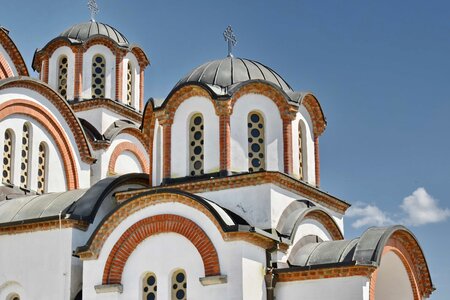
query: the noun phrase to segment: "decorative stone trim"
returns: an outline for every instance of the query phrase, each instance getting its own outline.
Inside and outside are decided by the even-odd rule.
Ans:
[[[123,293],[123,288],[122,284],[104,284],[100,285],[97,285],[94,287],[97,294],[110,293],[119,293],[119,294]]]
[[[116,146],[111,156],[108,168],[108,173],[112,175],[113,174],[115,174],[115,170],[116,162],[118,158],[123,152],[128,151],[135,155],[138,160],[141,167],[144,173],[149,173],[149,166],[146,161],[146,157],[147,157],[136,145],[129,142],[122,142]]]
[[[78,102],[70,102],[72,109],[76,112],[87,111],[96,108],[105,108],[113,111],[137,123],[141,123],[142,119],[142,115],[137,111],[133,109],[115,101],[110,99],[91,99],[87,100],[82,100]]]
[[[16,99],[5,102],[0,105],[0,121],[11,115],[20,114],[26,115],[34,119],[44,127],[52,137],[56,144],[63,162],[67,185],[68,190],[78,189],[79,185],[78,173],[76,163],[76,157],[71,148],[71,143],[66,136],[64,129],[60,126],[59,122],[42,107],[35,103],[28,100]]]
[[[283,173],[272,171],[264,171],[266,172],[247,173],[231,176],[192,181],[188,181],[183,183],[168,184],[164,186],[159,186],[158,189],[171,188],[177,188],[192,193],[198,193],[250,186],[271,183],[295,193],[299,194],[339,213],[343,214],[350,206],[349,204],[316,188],[289,176]],[[128,199],[142,192],[143,191],[131,191],[116,194],[116,199],[120,202]]]
[[[208,276],[200,278],[199,279],[200,283],[204,286],[214,285],[221,284],[226,284],[227,282],[227,275],[218,275],[216,276]]]
[[[26,233],[40,231],[44,231],[57,229],[62,228],[75,228],[84,231],[88,229],[89,224],[85,222],[67,219],[62,219],[60,224],[59,218],[45,221],[38,221],[30,223],[25,224],[22,222],[19,224],[13,224],[0,227],[0,235],[8,235]]]
[[[65,99],[47,85],[30,78],[18,78],[0,84],[0,90],[11,88],[25,88],[39,93],[51,102],[63,116],[75,138],[76,143],[82,160],[88,164],[92,164],[97,160],[91,156],[91,152],[89,148],[88,142],[82,127],[70,106]]]
[[[105,265],[103,276],[103,285],[110,284],[120,284],[122,277],[122,272],[129,257],[139,244],[147,238],[157,234],[171,232],[180,234],[187,238],[197,249],[203,261],[205,276],[215,276],[220,274],[220,266],[217,252],[212,242],[206,234],[197,224],[190,220],[180,216],[174,215],[166,214],[154,216],[141,220],[130,227],[119,239],[111,251]]]
[[[18,76],[29,76],[28,70],[22,56],[17,47],[13,41],[10,37],[7,30],[1,27],[0,28],[0,43],[5,50],[8,55],[13,63],[18,73]],[[6,64],[6,60],[3,62],[0,55],[0,66],[4,66],[9,64]],[[11,73],[7,73],[10,77],[14,76],[11,69]]]
[[[194,199],[184,195],[166,192],[151,194],[145,194],[121,205],[115,212],[108,217],[94,234],[91,243],[87,249],[79,252],[78,254],[82,260],[97,259],[100,252],[106,240],[111,234],[116,227],[129,216],[146,207],[157,205],[163,203],[170,203],[177,202],[191,207],[201,212],[211,220],[221,234],[224,241],[245,241],[265,249],[272,249],[277,243],[269,238],[253,232],[225,232],[214,215],[203,205]]]
[[[336,267],[320,268],[309,270],[298,270],[294,268],[285,270],[281,269],[275,271],[278,277],[278,282],[287,282],[309,280],[313,280],[333,278],[338,278],[354,276],[363,276],[369,278],[374,271],[377,270],[375,266],[345,266],[341,267]]]

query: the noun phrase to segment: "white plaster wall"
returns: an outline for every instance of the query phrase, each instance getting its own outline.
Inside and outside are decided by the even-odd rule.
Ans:
[[[243,276],[242,274],[243,282],[242,286],[243,294],[243,299],[248,300],[266,300],[265,293],[266,295],[264,278],[265,270],[264,264],[258,261],[250,260],[252,259],[242,258],[242,265]]]
[[[63,46],[55,50],[49,60],[49,85],[56,91],[58,91],[59,73],[59,60],[61,56],[65,55],[68,59],[68,63],[67,86],[67,99],[74,99],[74,81],[75,75],[74,77],[75,56],[71,49],[67,46]]]
[[[141,173],[143,172],[143,170],[137,158],[134,153],[128,151],[124,151],[117,159],[114,171],[117,174]]]
[[[0,295],[5,297],[12,292],[16,292],[25,299],[30,300],[53,299],[70,299],[71,266],[72,250],[72,229],[52,230],[11,235],[0,235],[0,276]]]
[[[82,161],[80,154],[76,145],[76,140],[69,126],[59,111],[50,101],[40,94],[34,91],[23,88],[9,88],[4,90],[0,91],[0,104],[10,100],[19,99],[29,100],[30,101],[38,104],[45,110],[51,114],[59,123],[66,135],[66,137],[70,142],[75,159],[75,161],[79,178],[79,184],[80,188],[90,187],[90,165]],[[0,128],[4,127],[1,122],[0,121]],[[37,123],[33,121],[32,123]],[[22,132],[21,128],[20,132]]]
[[[369,283],[367,277],[357,276],[351,277],[314,280],[309,280],[289,282],[278,282],[275,288],[275,297],[279,300],[301,299],[310,300],[321,300],[325,299],[342,300],[369,300]]]
[[[18,76],[18,72],[15,66],[15,65],[8,54],[5,50],[1,44],[0,47],[0,56],[3,56],[8,64],[12,71],[14,76]]]
[[[106,70],[105,79],[105,98],[110,99],[115,99],[115,68],[116,70],[115,61],[115,56],[110,49],[105,46],[101,45],[92,45],[83,55],[83,86],[82,97],[86,99],[91,99],[92,97],[91,89],[92,83],[92,59],[95,55],[100,54],[104,56],[106,62],[105,66]]]
[[[162,203],[142,209],[126,218],[113,232],[107,239],[97,260],[83,261],[83,299],[137,299],[136,294],[125,294],[129,292],[136,293],[136,289],[144,272],[157,272],[158,280],[158,299],[168,299],[163,296],[167,291],[165,283],[170,276],[166,270],[173,270],[178,265],[185,269],[188,276],[188,296],[192,299],[228,299],[237,300],[243,299],[243,281],[244,269],[243,258],[261,263],[265,263],[265,250],[245,242],[238,241],[228,242],[223,241],[222,236],[210,219],[198,211],[188,206],[178,203]],[[101,284],[103,272],[107,257],[115,243],[126,230],[135,223],[147,217],[167,213],[183,216],[195,222],[207,234],[217,251],[222,275],[228,275],[228,283],[224,284],[205,286],[199,285],[199,277],[204,276],[203,265],[195,248],[189,244],[186,239],[176,234],[159,234],[145,240],[133,253],[125,266],[123,277],[124,294],[116,294],[112,293],[106,294],[96,294],[93,286]],[[153,256],[159,259],[152,260]]]
[[[243,218],[251,225],[259,228],[266,229],[271,228],[271,184],[265,184],[263,185],[253,186],[222,190],[220,191],[201,193],[197,194],[213,201],[219,205],[230,210]]]
[[[38,123],[33,123],[33,119],[22,115],[18,115],[15,117],[8,117],[2,120],[0,124],[0,146],[3,150],[5,130],[10,129],[14,132],[15,137],[14,141],[13,174],[13,178],[12,183],[17,186],[20,186],[22,141],[23,131],[23,126],[27,121],[31,126],[30,150],[29,169],[29,185],[30,189],[36,191],[37,189],[39,145],[42,141],[47,144],[47,157],[46,192],[61,192],[67,190],[67,185],[65,173],[60,153],[55,142],[47,130]]]
[[[156,120],[155,125],[153,141],[153,160],[152,173],[151,175],[153,180],[152,181],[153,186],[158,186],[161,184],[163,175],[163,159],[162,126],[160,125],[158,120]]]
[[[253,111],[257,111],[264,117],[265,139],[265,156],[266,170],[283,172],[283,148],[282,125],[282,121],[277,105],[270,99],[261,95],[251,94],[247,94],[238,99],[234,106],[230,119],[231,135],[231,170],[235,172],[244,172],[248,171],[248,129],[247,125],[248,121],[248,114]]]
[[[377,276],[375,288],[375,300],[407,300],[414,299],[414,296],[408,274],[400,258],[393,252],[388,252],[383,255],[381,261]]]
[[[297,112],[296,119],[292,122],[292,126],[293,168],[294,177],[299,178],[299,144],[298,135],[299,123],[301,122],[304,129],[303,136],[305,147],[303,152],[304,170],[304,181],[314,186],[315,184],[315,162],[314,135],[313,130],[312,121],[305,107],[301,106],[298,113]]]
[[[172,126],[171,155],[171,178],[189,176],[189,125],[190,119],[194,114],[199,113],[203,114],[204,130],[204,173],[218,172],[220,168],[220,151],[219,147],[220,143],[219,134],[219,117],[216,115],[214,107],[211,101],[203,97],[192,97],[180,104],[175,114]]]
[[[139,99],[140,77],[140,69],[139,64],[135,56],[132,52],[128,52],[124,58],[122,62],[123,66],[122,91],[122,95],[123,103],[127,105],[127,76],[128,62],[131,62],[132,70],[132,86],[133,86],[132,90],[133,94],[132,99],[132,106],[135,110],[139,111]]]
[[[90,123],[102,134],[117,120],[123,120],[127,118],[109,110],[110,109],[103,108],[95,108],[87,110],[76,112],[77,117],[84,119]]]

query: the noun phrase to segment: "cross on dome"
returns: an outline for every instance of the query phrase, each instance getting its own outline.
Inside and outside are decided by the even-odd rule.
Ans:
[[[232,29],[231,25],[229,25],[224,32],[223,35],[225,39],[228,43],[228,57],[233,57],[232,51],[232,47],[236,45],[237,44],[237,40]]]
[[[96,0],[88,0],[88,4],[87,5],[90,11],[91,15],[91,21],[94,22],[95,22],[95,17],[99,11],[99,8],[97,3]]]

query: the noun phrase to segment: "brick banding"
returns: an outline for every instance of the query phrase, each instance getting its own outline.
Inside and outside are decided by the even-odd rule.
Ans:
[[[28,70],[21,54],[15,44],[9,36],[8,31],[0,26],[0,44],[5,50],[14,65],[14,66],[18,73],[17,76],[29,76]],[[0,54],[0,65],[7,65],[9,69],[11,67],[6,63],[6,59],[4,62],[1,60],[2,56]],[[7,73],[10,77],[14,76],[11,69],[11,73]]]
[[[1,53],[0,56],[0,80],[3,79],[10,77],[13,77],[14,75],[12,70],[5,58]]]
[[[26,115],[34,119],[44,127],[52,137],[56,144],[62,160],[64,168],[68,190],[71,190],[79,188],[79,181],[76,163],[76,159],[71,147],[71,142],[66,136],[64,129],[60,126],[59,122],[42,107],[35,103],[28,100],[16,99],[2,103],[0,106],[0,120],[2,120],[9,116],[19,114]]]
[[[205,276],[213,276],[220,275],[220,266],[217,252],[215,247],[207,235],[197,224],[190,220],[180,216],[168,214],[164,214],[147,218],[140,221],[131,226],[127,231],[123,233],[114,246],[108,257],[104,270],[102,284],[120,284],[124,267],[128,259],[137,246],[146,239],[154,235],[164,233],[177,233],[187,238],[196,248],[202,258]]]
[[[138,160],[143,172],[148,173],[149,173],[149,166],[146,161],[146,157],[147,157],[136,145],[129,142],[122,142],[116,146],[111,156],[109,164],[108,169],[109,174],[115,174],[115,168],[118,157],[123,153],[127,151],[132,153]]]
[[[332,217],[325,212],[321,210],[312,210],[304,215],[303,220],[314,220],[322,224],[331,236],[333,240],[342,240],[345,238],[344,237],[340,229],[336,223],[332,218]]]

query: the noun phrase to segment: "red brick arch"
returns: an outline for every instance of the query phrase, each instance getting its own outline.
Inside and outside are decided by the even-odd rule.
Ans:
[[[304,215],[303,220],[314,220],[322,224],[331,236],[333,240],[343,240],[344,238],[342,233],[340,229],[332,217],[325,212],[321,210],[312,210]]]
[[[202,258],[204,268],[205,276],[211,276],[220,275],[220,266],[217,252],[212,242],[206,234],[197,224],[190,220],[180,216],[167,214],[150,217],[142,220],[133,225],[121,236],[112,249],[106,262],[102,280],[103,284],[121,284],[123,270],[128,259],[137,246],[146,239],[154,235],[164,233],[176,233],[185,237],[195,246]]]
[[[118,158],[123,152],[128,151],[135,155],[138,160],[143,172],[148,173],[149,173],[149,166],[146,161],[144,153],[139,149],[136,145],[129,142],[123,142],[118,145],[115,148],[110,158],[108,170],[109,174],[113,174],[115,173],[115,169],[116,163]]]
[[[0,80],[3,79],[14,76],[13,72],[10,67],[5,57],[1,54],[0,55]]]
[[[28,116],[32,118],[42,125],[52,137],[56,144],[62,159],[65,173],[68,191],[79,188],[79,181],[74,153],[71,148],[71,144],[66,135],[64,130],[55,118],[50,114],[41,106],[28,100],[16,99],[5,102],[0,105],[0,120],[2,120],[9,116],[20,114]]]
[[[11,38],[10,37],[7,30],[0,26],[0,44],[5,50],[15,67],[19,76],[29,76],[28,70],[21,54]],[[10,74],[7,70],[8,77],[15,76],[9,66],[6,62],[5,58],[0,55],[0,79],[2,79],[1,71],[2,65],[9,67],[4,70],[10,69]],[[4,60],[3,63],[1,60]]]
[[[389,238],[382,249],[383,249],[379,260],[381,263],[381,257],[387,253],[392,252],[397,255],[402,262],[408,275],[408,276],[413,294],[414,300],[420,300],[424,298],[429,298],[434,289],[432,285],[430,274],[422,251],[415,238],[408,232],[399,230],[393,233]],[[378,268],[372,275],[370,279],[370,300],[375,300],[375,289],[377,282]]]

